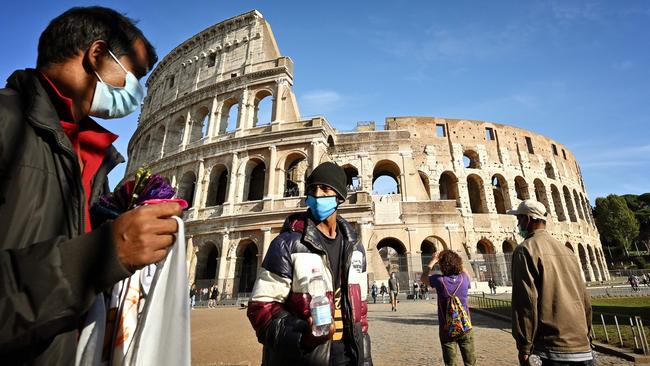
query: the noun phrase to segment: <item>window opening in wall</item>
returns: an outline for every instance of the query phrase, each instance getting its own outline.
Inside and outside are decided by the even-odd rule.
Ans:
[[[343,168],[346,175],[346,184],[349,192],[355,192],[361,190],[361,182],[359,176],[358,170],[354,167],[350,165],[344,165]]]
[[[207,66],[208,67],[214,67],[216,63],[216,53],[215,53],[208,55]]]
[[[550,179],[556,179],[555,173],[553,168],[550,162],[546,162],[545,165],[545,172],[546,176]]]
[[[273,98],[271,93],[267,91],[262,91],[255,96],[254,105],[254,112],[253,125],[254,127],[271,123],[272,117],[273,102]]]
[[[237,127],[237,122],[239,111],[239,104],[233,104],[230,108],[228,112],[224,115],[225,119],[226,120],[224,125],[226,129],[225,130],[224,132],[234,132]]]
[[[204,138],[208,136],[209,122],[209,113],[205,115],[202,122],[202,137]]]
[[[439,137],[446,137],[446,126],[443,124],[436,124],[436,136]]]
[[[475,151],[471,150],[467,150],[463,153],[463,157],[464,167],[466,168],[479,169],[480,167],[480,163],[478,154]]]
[[[173,75],[171,75],[168,80],[168,88],[172,88],[174,86],[175,80],[175,76]]]
[[[231,78],[233,78],[237,77],[237,73],[231,73]]]
[[[552,144],[552,146],[553,154],[557,156],[558,154],[557,146],[554,144]]]
[[[399,167],[393,162],[389,160],[383,160],[378,162],[373,171],[373,178],[372,185],[373,193],[381,195],[397,194],[401,193],[400,180],[399,182],[400,171]]]
[[[563,148],[562,150],[563,158],[566,160],[567,159],[565,150]]]
[[[527,147],[529,155],[530,154],[534,154],[534,152],[532,140],[530,137],[525,137]]]
[[[458,179],[453,173],[449,172],[445,172],[440,175],[439,184],[440,200],[457,200],[458,205],[459,192],[458,194]]]
[[[486,140],[491,141],[495,140],[495,133],[493,128],[487,127],[485,128]]]

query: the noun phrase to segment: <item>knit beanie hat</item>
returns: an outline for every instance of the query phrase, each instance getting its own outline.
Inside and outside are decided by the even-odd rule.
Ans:
[[[321,184],[332,188],[342,200],[346,200],[347,196],[346,175],[343,169],[338,165],[332,162],[324,162],[313,170],[307,179],[306,184],[306,188],[309,189],[311,185]]]

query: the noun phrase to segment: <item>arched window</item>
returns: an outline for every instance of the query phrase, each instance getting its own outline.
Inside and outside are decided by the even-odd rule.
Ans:
[[[591,281],[593,280],[590,275],[588,268],[588,264],[589,262],[584,248],[582,244],[578,242],[578,252],[580,260],[582,270],[583,270],[585,280],[587,281]]]
[[[380,194],[397,194],[401,193],[401,187],[399,178],[401,173],[397,164],[389,160],[382,160],[377,163],[373,171],[373,192]]]
[[[261,200],[264,194],[266,173],[266,167],[263,161],[256,159],[250,159],[246,165],[246,176],[244,190],[245,201]]]
[[[334,148],[335,144],[333,137],[330,135],[327,140],[328,146],[330,148]]]
[[[209,116],[209,109],[204,106],[198,109],[192,121],[191,130],[190,143],[192,143],[200,140],[207,135],[208,122]]]
[[[534,184],[536,200],[542,203],[546,208],[548,213],[549,211],[550,213],[550,207],[546,191],[546,189],[543,183],[540,179],[534,179]]]
[[[285,171],[284,190],[283,197],[298,197],[304,194],[308,166],[308,162],[305,156],[301,154],[290,154],[285,161],[284,173]]]
[[[220,124],[220,134],[233,132],[238,128],[239,104],[237,100],[233,98],[228,100],[224,102],[222,112]]]
[[[427,265],[432,258],[435,253],[442,250],[446,249],[446,245],[443,240],[435,236],[429,236],[422,242],[420,248],[421,256],[422,268]]]
[[[361,189],[361,184],[359,174],[357,168],[349,164],[345,164],[343,168],[346,175],[346,183],[349,191],[357,191]]]
[[[564,186],[563,189],[564,197],[567,208],[569,215],[570,220],[573,222],[577,222],[577,219],[574,206],[573,205],[573,201],[570,192],[566,186]]]
[[[552,165],[550,162],[546,162],[545,165],[545,173],[548,179],[556,179],[555,173]]]
[[[503,176],[499,174],[493,176],[491,181],[492,185],[492,190],[496,208],[497,214],[506,214],[507,210],[511,209],[512,205],[511,205],[507,182]]]
[[[561,199],[561,196],[558,189],[555,185],[551,185],[552,198],[554,203],[555,211],[557,215],[558,219],[558,221],[566,221],[566,217]]]
[[[178,116],[170,125],[165,142],[166,146],[165,149],[166,152],[171,152],[175,151],[182,145],[183,137],[185,126],[185,121],[182,116]]]
[[[181,179],[179,186],[178,192],[178,196],[188,202],[188,207],[193,207],[193,202],[194,194],[196,186],[196,176],[194,172],[189,171],[189,172],[184,173]]]
[[[200,287],[209,287],[215,283],[219,265],[219,254],[217,248],[214,243],[208,242],[202,245],[201,245],[197,254],[197,262],[195,274],[195,283]]]
[[[425,172],[419,171],[418,172],[423,186],[424,192],[426,193],[426,197],[429,201],[431,199],[430,194],[430,188],[429,179]]]
[[[467,177],[468,196],[469,195],[471,209],[472,213],[488,213],[484,189],[482,180],[477,174],[472,174]]]
[[[216,206],[221,205],[225,202],[227,190],[228,180],[228,171],[226,167],[222,165],[214,167],[211,172],[206,203],[206,206]]]
[[[463,159],[465,168],[478,169],[482,166],[480,166],[480,161],[479,156],[477,152],[473,150],[465,150],[463,154]]]
[[[446,171],[441,174],[439,181],[440,200],[458,200],[459,196],[458,187],[458,179],[451,171]]]
[[[237,256],[235,270],[236,281],[238,282],[237,289],[238,295],[248,294],[252,292],[257,275],[258,253],[257,245],[253,241],[247,240],[240,243],[237,249]]]
[[[502,252],[505,253],[512,253],[517,245],[517,243],[511,240],[504,240],[502,244]]]
[[[255,111],[254,109],[253,127],[272,123],[273,98],[272,94],[267,90],[263,90],[258,92],[255,96],[254,103]]]
[[[574,188],[573,192],[573,196],[575,204],[576,209],[580,218],[580,219],[585,220],[585,217],[583,213],[583,208],[578,195],[577,191]]]
[[[494,245],[487,239],[483,238],[477,242],[476,249],[477,257],[473,264],[475,267],[475,273],[477,273],[480,281],[488,281],[490,278],[498,282],[496,283],[502,284],[502,279],[499,270],[496,258],[496,253]]]
[[[575,251],[572,245],[570,244],[572,243],[566,242],[565,245],[573,254]]]
[[[152,136],[151,145],[150,155],[154,161],[161,158],[161,154],[163,150],[163,143],[165,136],[165,127],[166,126],[162,125],[157,128],[157,132]]]
[[[523,201],[524,200],[530,199],[529,191],[528,190],[528,185],[524,178],[520,176],[515,177],[515,188],[517,196],[517,198]]]

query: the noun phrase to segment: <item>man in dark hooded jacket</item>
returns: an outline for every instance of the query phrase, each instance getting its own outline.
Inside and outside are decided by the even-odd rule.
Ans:
[[[0,90],[0,360],[3,365],[74,365],[78,333],[84,324],[85,315],[100,293],[131,274],[134,270],[163,259],[177,229],[176,221],[170,216],[182,214],[179,205],[172,203],[141,207],[123,214],[115,220],[98,226],[91,223],[89,209],[99,196],[108,191],[107,173],[124,160],[112,145],[117,136],[102,128],[89,117],[118,118],[133,112],[141,104],[144,92],[138,80],[146,74],[157,60],[156,52],[131,19],[110,9],[99,7],[70,9],[52,21],[41,35],[38,47],[37,69],[17,70],[8,79],[6,88]]]

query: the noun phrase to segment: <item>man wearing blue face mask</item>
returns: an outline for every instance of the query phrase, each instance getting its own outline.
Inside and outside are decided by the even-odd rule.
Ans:
[[[90,117],[119,118],[135,111],[145,95],[139,81],[157,61],[156,52],[132,20],[113,10],[101,7],[71,8],[51,21],[39,39],[37,69],[18,70],[10,76],[5,89],[0,90],[0,356],[3,364],[56,365],[74,365],[79,330],[83,327],[87,312],[93,303],[101,304],[101,293],[132,274],[134,270],[163,259],[177,229],[177,222],[170,216],[182,214],[179,204],[171,203],[138,208],[122,215],[114,221],[102,224],[91,221],[89,209],[99,196],[108,192],[108,172],[124,159],[111,144],[117,137],[94,122]]]
[[[546,231],[547,210],[543,204],[535,200],[524,200],[517,209],[507,212],[517,216],[519,231],[524,240],[513,252],[512,263],[512,334],[516,342],[520,365],[529,365],[532,358],[539,358],[542,365],[565,365],[586,366],[594,364],[591,348],[590,332],[592,323],[592,315],[590,301],[577,259],[573,252]]]
[[[256,332],[259,342],[264,345],[262,365],[372,365],[370,350],[370,339],[367,333],[367,284],[366,261],[364,248],[353,226],[338,215],[338,208],[347,198],[346,177],[344,170],[334,163],[326,162],[315,168],[306,181],[308,212],[292,215],[286,219],[281,232],[272,242],[265,257],[249,303],[248,316]],[[312,334],[313,320],[310,311],[309,283],[313,272],[322,274],[331,306],[333,322],[329,334],[317,337]]]

